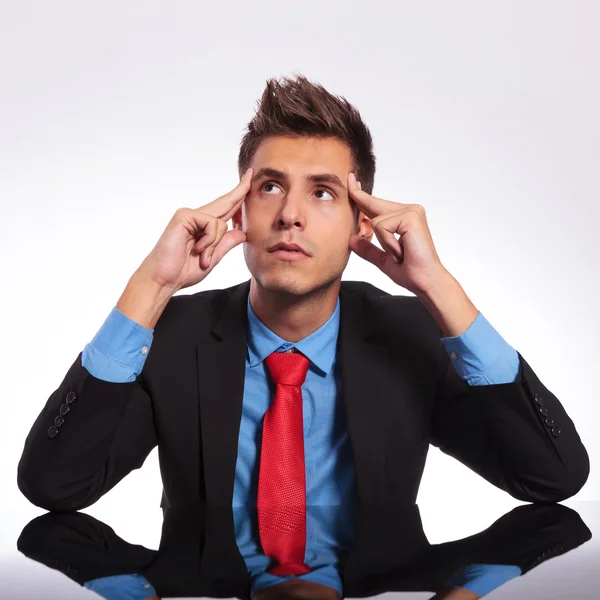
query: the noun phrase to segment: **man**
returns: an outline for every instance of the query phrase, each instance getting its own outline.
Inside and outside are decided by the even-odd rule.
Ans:
[[[423,206],[389,201],[372,195],[375,167],[371,135],[356,110],[346,101],[301,78],[267,83],[258,111],[241,143],[238,161],[240,182],[231,192],[202,207],[178,209],[154,248],[134,274],[99,333],[76,359],[58,389],[51,395],[28,435],[18,471],[19,488],[32,503],[50,509],[80,509],[90,505],[141,464],[157,444],[163,484],[162,507],[201,503],[211,506],[257,504],[261,524],[261,543],[276,565],[310,581],[310,566],[302,564],[305,504],[343,504],[355,498],[366,504],[414,504],[430,442],[520,501],[559,501],[578,493],[589,475],[589,458],[573,424],[559,400],[542,384],[522,356],[507,344],[480,313],[437,256]],[[174,297],[176,291],[203,281],[231,248],[242,244],[251,280],[230,288]],[[411,296],[388,294],[365,282],[341,282],[351,251],[378,267]],[[286,522],[296,554],[286,555],[273,532],[279,518]],[[285,515],[268,511],[282,504]],[[384,250],[371,243],[374,233]]]

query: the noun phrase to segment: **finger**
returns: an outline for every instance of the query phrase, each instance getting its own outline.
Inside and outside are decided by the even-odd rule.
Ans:
[[[246,234],[240,230],[228,230],[222,237],[219,243],[215,248],[210,260],[210,264],[214,266],[220,262],[224,255],[232,249],[246,240]]]
[[[218,227],[219,219],[214,218],[209,220],[204,229],[203,235],[201,237],[196,243],[194,247],[196,252],[200,253],[213,243],[215,239],[218,232]]]
[[[398,208],[398,204],[381,199],[371,195],[361,189],[357,183],[353,173],[349,173],[348,178],[348,189],[351,199],[354,200],[364,214],[371,219],[381,214]]]
[[[386,263],[390,256],[387,252],[383,251],[369,241],[359,236],[351,236],[349,248],[362,258],[372,263],[383,271]]]
[[[202,207],[195,210],[213,215],[221,219],[226,222],[235,214],[244,200],[251,188],[252,174],[254,170],[250,167],[242,177],[239,183],[233,190]]]
[[[403,247],[400,240],[395,237],[395,234],[402,224],[399,220],[399,214],[393,214],[373,224],[373,229],[384,250],[395,255],[402,259],[403,251]]]
[[[228,229],[227,223],[219,219],[215,219],[216,227],[216,232],[212,241],[204,250],[201,255],[201,259],[202,263],[207,267],[211,264],[211,257],[217,246]]]

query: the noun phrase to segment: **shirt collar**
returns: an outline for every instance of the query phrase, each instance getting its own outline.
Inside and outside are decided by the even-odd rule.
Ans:
[[[269,329],[257,316],[251,306],[249,294],[247,301],[248,323],[248,336],[247,340],[248,360],[251,368],[258,365],[271,353],[277,351],[284,351],[294,347],[308,358],[315,366],[326,374],[330,371],[335,358],[340,318],[340,301],[338,296],[334,311],[328,320],[320,327],[308,336],[295,343],[288,342]]]

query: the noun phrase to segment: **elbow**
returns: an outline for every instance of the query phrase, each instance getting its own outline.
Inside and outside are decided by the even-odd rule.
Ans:
[[[589,477],[590,471],[589,455],[585,451],[584,456],[577,466],[577,468],[567,473],[568,477],[568,487],[566,487],[566,491],[563,500],[573,497],[583,488]]]
[[[22,494],[34,505],[49,511],[80,510],[94,503],[96,499],[90,494],[90,490],[69,495],[61,492],[59,485],[48,480],[48,477],[36,472],[27,471],[22,464],[19,464],[17,478],[17,485]]]
[[[19,476],[17,479],[17,484],[19,489],[25,498],[34,505],[49,511],[61,509],[57,507],[57,503],[48,492],[48,490],[44,490],[39,484],[28,481],[26,478]]]
[[[520,480],[517,484],[507,491],[516,499],[527,502],[543,502],[554,503],[564,501],[578,494],[585,484],[589,476],[589,462],[587,466],[583,465],[574,472],[563,471],[561,479],[546,480],[536,479]]]
[[[569,468],[565,467],[564,469],[563,484],[561,488],[561,497],[558,501],[565,500],[578,494],[588,480],[590,472],[590,465],[589,456],[585,447],[581,444],[581,451],[577,460],[573,459]]]
[[[571,453],[564,453],[561,458],[551,463],[546,461],[543,469],[532,470],[526,475],[513,480],[508,491],[513,497],[526,502],[560,502],[571,498],[578,494],[587,482],[590,472],[590,462],[588,453],[583,444],[578,444]]]

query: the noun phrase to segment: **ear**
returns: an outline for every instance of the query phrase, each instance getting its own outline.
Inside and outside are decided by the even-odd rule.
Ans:
[[[360,211],[358,219],[358,226],[356,234],[370,242],[374,232],[371,219],[361,212]]]
[[[233,230],[237,229],[242,230],[242,208],[240,205],[240,207],[232,217],[231,217],[233,225]]]

